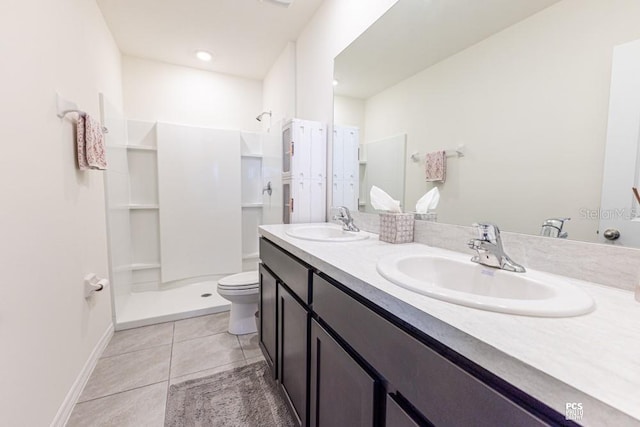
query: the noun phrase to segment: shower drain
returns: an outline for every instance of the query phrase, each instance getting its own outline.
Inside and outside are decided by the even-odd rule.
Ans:
[[[200,296],[204,298],[209,297],[213,295],[210,293],[205,293]]]

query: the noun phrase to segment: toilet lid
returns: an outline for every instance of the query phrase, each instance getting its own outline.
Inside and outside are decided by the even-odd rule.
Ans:
[[[224,277],[218,281],[218,286],[225,288],[244,289],[248,288],[257,287],[259,283],[259,275],[258,271],[251,271],[247,272],[244,272]]]

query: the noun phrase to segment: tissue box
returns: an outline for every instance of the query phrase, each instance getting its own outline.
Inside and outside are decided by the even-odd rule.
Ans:
[[[379,240],[394,244],[403,243],[408,243],[413,242],[414,226],[415,219],[413,213],[384,213],[380,215],[380,227]]]

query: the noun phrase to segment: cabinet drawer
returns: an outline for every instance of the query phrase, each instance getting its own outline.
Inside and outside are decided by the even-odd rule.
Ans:
[[[374,312],[322,278],[313,274],[313,310],[377,371],[389,382],[389,391],[396,390],[405,398],[433,424],[439,426],[495,426],[500,425],[541,426],[546,424],[485,384],[384,318]]]
[[[262,237],[260,240],[260,258],[265,265],[292,291],[306,304],[310,303],[309,278],[310,270],[299,261],[292,256]]]

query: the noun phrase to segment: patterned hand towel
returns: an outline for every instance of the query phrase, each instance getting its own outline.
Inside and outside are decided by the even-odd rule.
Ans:
[[[95,169],[98,170],[105,170],[107,167],[104,136],[101,124],[90,116],[79,116],[77,124],[77,147],[78,165],[81,170]]]
[[[79,116],[77,121],[76,136],[77,160],[78,166],[80,170],[89,170],[90,167],[87,161],[86,151],[85,132],[85,119],[83,116]]]
[[[446,176],[446,151],[435,151],[437,152],[426,153],[426,159],[425,163],[426,181],[429,182],[445,182]]]

